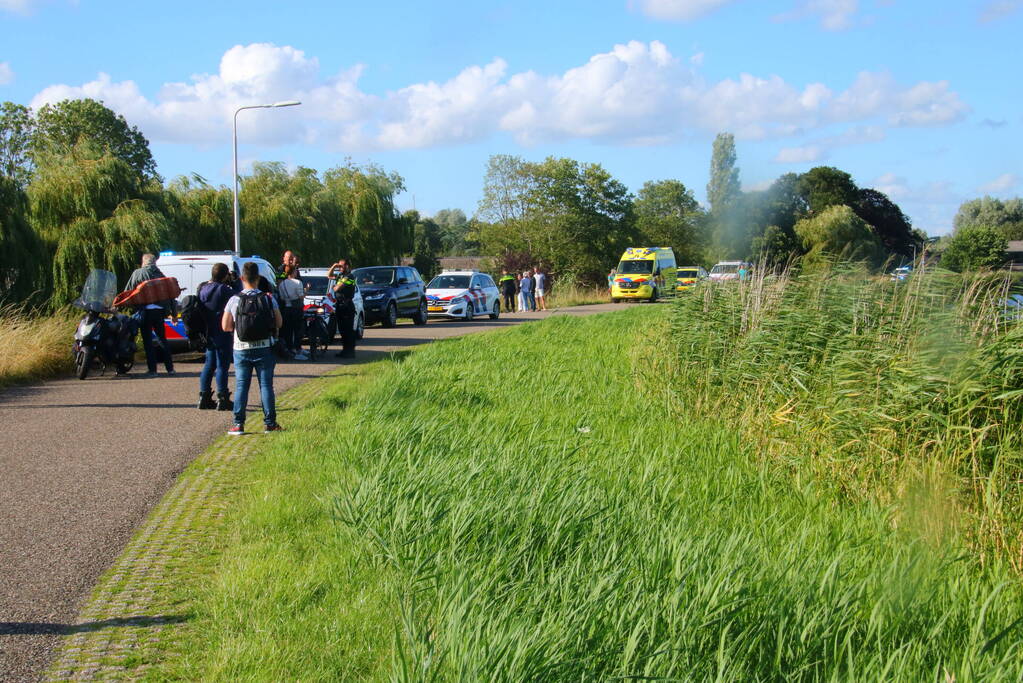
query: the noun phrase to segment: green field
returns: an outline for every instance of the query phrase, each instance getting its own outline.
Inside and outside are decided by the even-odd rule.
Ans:
[[[152,675],[194,679],[459,681],[464,680],[1019,680],[1023,673],[1019,620],[1023,604],[1017,573],[993,556],[982,563],[967,537],[907,523],[899,503],[835,486],[825,473],[776,457],[719,406],[720,420],[698,403],[677,355],[686,301],[584,318],[559,317],[503,331],[432,344],[400,361],[375,367],[357,390],[342,380],[288,422],[289,432],[263,440],[229,509],[215,561],[194,577],[188,641]]]

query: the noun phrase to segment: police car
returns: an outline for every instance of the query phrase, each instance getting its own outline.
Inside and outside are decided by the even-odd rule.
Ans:
[[[490,276],[475,270],[465,271],[445,271],[433,278],[426,288],[428,314],[433,317],[457,318],[470,321],[477,315],[489,315],[490,319],[497,320],[500,314],[500,291]]]

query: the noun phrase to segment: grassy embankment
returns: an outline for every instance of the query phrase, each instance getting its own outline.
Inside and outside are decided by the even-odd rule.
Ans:
[[[1017,576],[997,553],[980,562],[954,525],[904,523],[908,514],[929,511],[934,489],[921,485],[916,496],[890,497],[891,482],[861,476],[855,461],[792,429],[792,449],[782,458],[733,416],[751,414],[768,395],[730,385],[729,371],[757,386],[807,380],[783,351],[787,339],[766,337],[758,362],[734,366],[725,350],[729,342],[694,341],[695,297],[674,306],[643,306],[589,319],[557,318],[496,333],[429,345],[378,376],[357,401],[336,388],[295,416],[288,432],[262,442],[227,516],[221,552],[194,598],[190,640],[160,672],[190,679],[591,680],[658,676],[681,680],[1018,680],[1023,673],[1023,652],[1017,623],[1023,604]],[[693,353],[719,352],[722,371],[693,363],[680,366],[663,345],[672,309],[684,364]],[[720,323],[740,325],[739,309],[711,301]],[[839,468],[848,468],[852,489],[833,485]],[[869,480],[886,492],[878,496],[861,490]],[[799,407],[778,418],[795,422]]]
[[[571,307],[583,305],[607,303],[611,300],[605,287],[591,287],[572,284],[556,284],[547,298],[547,304],[550,309]]]
[[[0,387],[25,382],[53,377],[70,372],[72,367],[71,347],[76,319],[71,312],[48,315],[33,315],[16,306],[0,307]]]

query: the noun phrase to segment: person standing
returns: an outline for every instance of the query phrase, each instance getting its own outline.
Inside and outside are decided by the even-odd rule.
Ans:
[[[535,267],[533,277],[535,285],[535,298],[534,311],[538,304],[541,311],[546,311],[547,309],[545,297],[546,293],[547,276],[539,267]]]
[[[308,356],[303,353],[301,349],[303,318],[304,288],[302,283],[298,278],[298,269],[296,263],[285,264],[284,278],[278,283],[278,295],[284,325],[281,334],[282,344],[285,352],[289,354],[296,360],[308,360]]]
[[[271,339],[283,322],[277,302],[272,296],[259,291],[260,276],[257,264],[247,261],[242,269],[243,290],[229,300],[222,317],[222,330],[233,333],[233,344],[236,385],[234,404],[234,426],[228,431],[228,435],[241,435],[245,433],[244,429],[249,389],[253,372],[256,372],[259,385],[266,433],[282,431],[282,427],[277,423],[273,382],[275,362]]]
[[[514,313],[516,309],[515,304],[517,284],[515,276],[510,274],[507,269],[503,269],[499,284],[501,288],[503,300],[503,305],[506,312],[510,313]]]
[[[354,327],[356,311],[354,300],[356,289],[356,284],[351,272],[351,266],[347,259],[341,259],[331,267],[327,277],[334,277],[335,281],[333,289],[335,300],[335,313],[338,318],[338,326],[342,340],[342,350],[336,353],[336,357],[347,358],[355,358],[356,335]]]
[[[534,285],[534,283],[527,270],[522,275],[519,281],[519,294],[520,312],[530,310],[530,294]]]
[[[212,267],[210,280],[199,287],[198,296],[206,319],[207,339],[204,364],[199,377],[200,390],[199,409],[215,409],[219,411],[226,411],[231,409],[230,393],[228,387],[228,374],[232,359],[233,339],[231,334],[223,330],[222,323],[223,314],[229,300],[236,294],[228,283],[230,272],[225,263],[216,263]],[[216,382],[217,400],[212,400],[212,385],[214,377]]]
[[[146,305],[136,311],[141,319],[141,335],[148,368],[147,377],[157,377],[157,361],[163,361],[167,375],[171,376],[175,375],[172,357],[167,345],[164,319],[174,313],[176,302],[171,299]],[[135,270],[129,278],[125,291],[129,292],[145,281],[165,277],[155,263],[157,257],[149,252],[142,256],[141,267]]]
[[[301,283],[302,279],[299,270],[299,257],[290,249],[284,252],[282,256],[282,262],[277,271],[277,281],[279,282],[287,277],[287,272],[291,269],[295,272],[295,276]]]
[[[613,289],[614,281],[617,274],[616,269],[612,268],[609,273],[607,277],[608,289],[608,293],[611,294]]]
[[[530,310],[535,312],[537,310],[536,299],[536,284],[533,277],[534,273],[531,269],[524,273],[525,278],[528,282],[527,302]]]

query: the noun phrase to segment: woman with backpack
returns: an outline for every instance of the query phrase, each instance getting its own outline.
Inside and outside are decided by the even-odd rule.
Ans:
[[[233,410],[233,406],[228,387],[228,375],[233,353],[233,335],[222,328],[222,316],[228,302],[235,293],[228,283],[230,272],[224,263],[217,263],[212,266],[211,280],[199,286],[198,295],[206,323],[206,341],[205,362],[199,377],[200,389],[199,409],[204,410],[215,409],[221,411]],[[215,376],[217,400],[213,400],[211,387]]]

